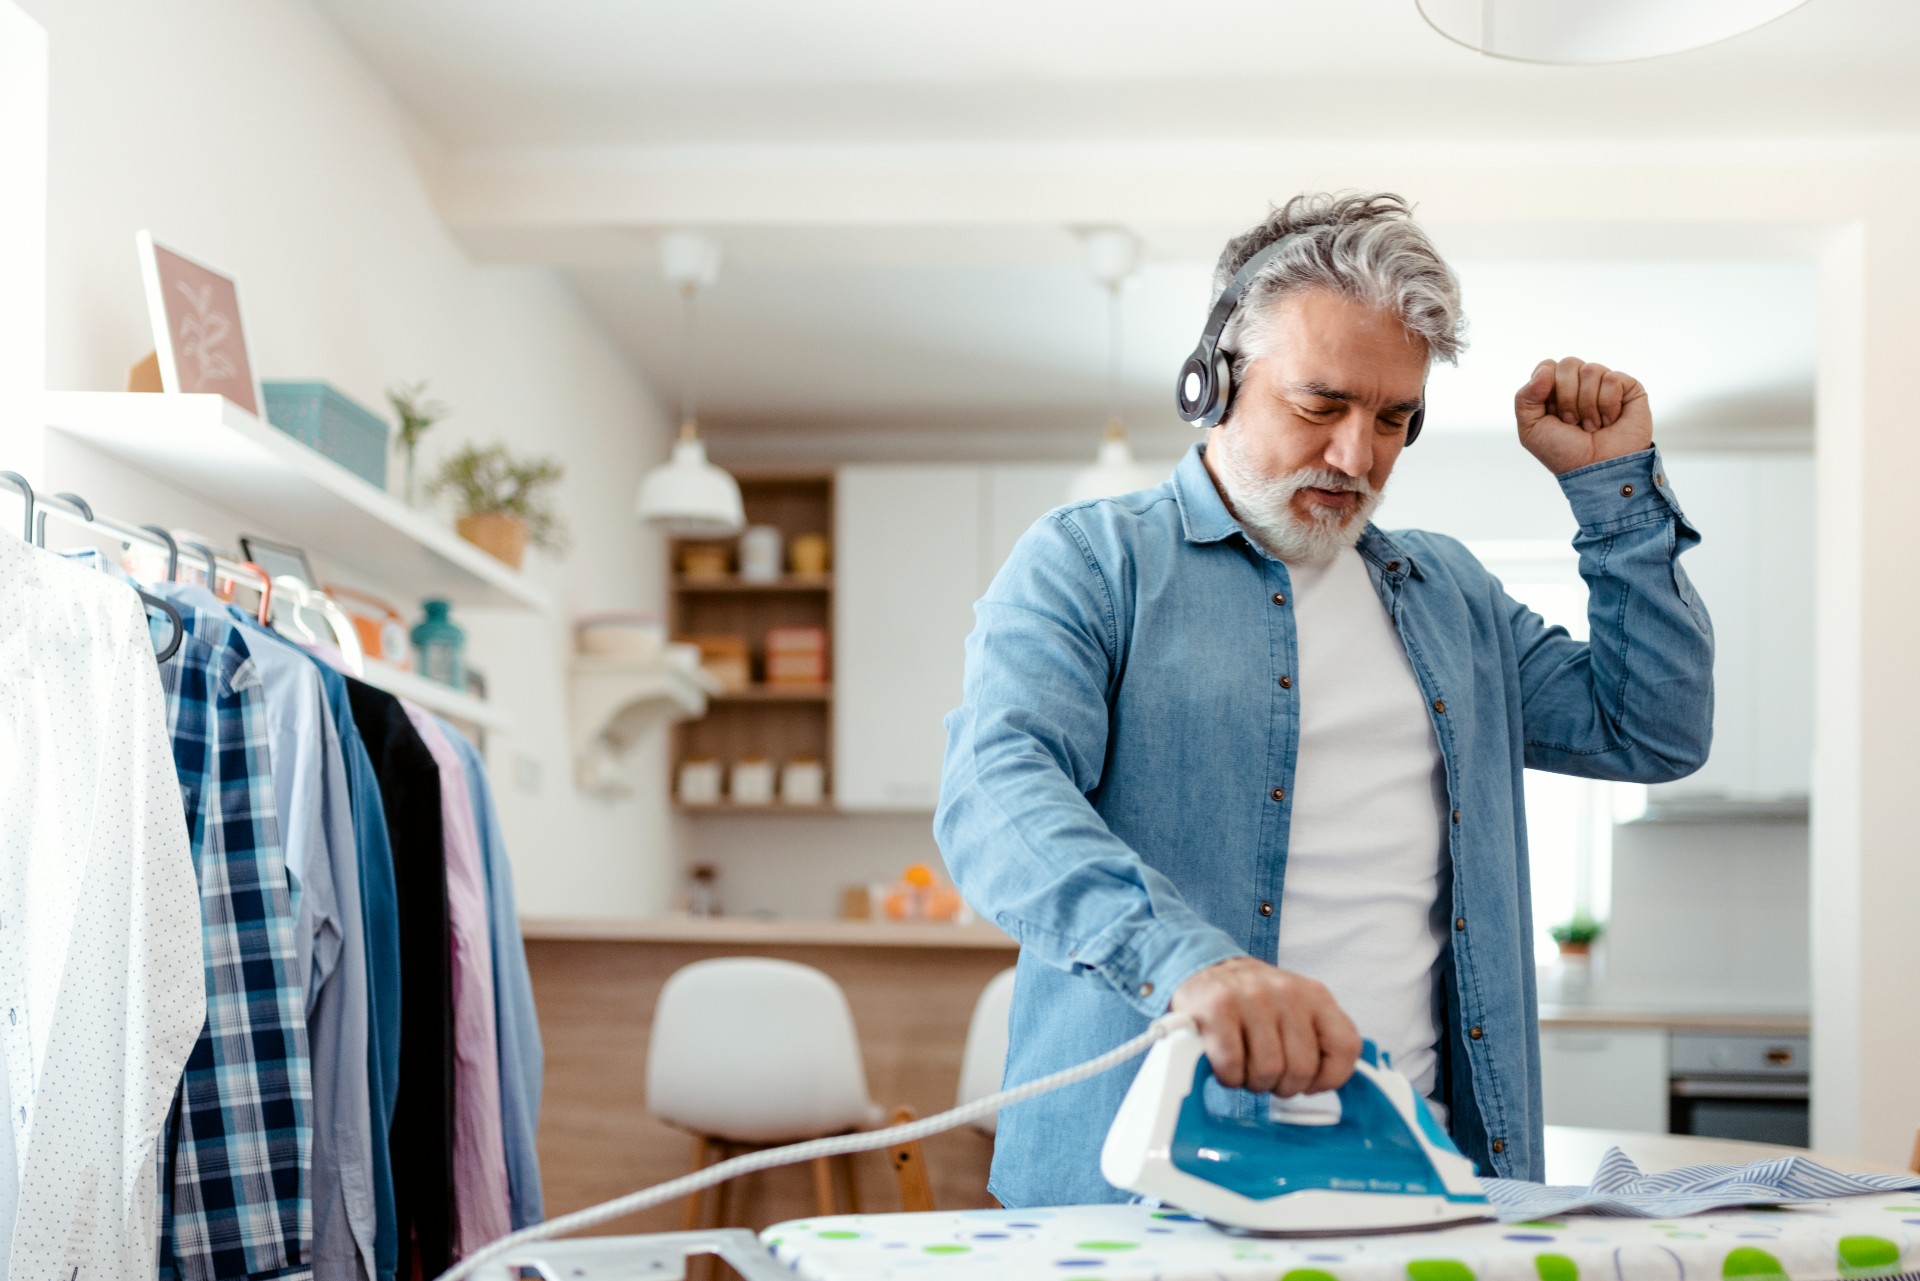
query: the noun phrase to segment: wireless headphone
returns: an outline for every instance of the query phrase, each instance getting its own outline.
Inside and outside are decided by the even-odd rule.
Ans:
[[[1218,346],[1222,332],[1260,272],[1299,232],[1280,239],[1256,253],[1236,273],[1221,292],[1209,314],[1197,346],[1182,365],[1176,383],[1176,405],[1180,418],[1204,429],[1215,427],[1227,413],[1233,394],[1232,362],[1234,353]],[[1408,420],[1404,445],[1412,446],[1422,429],[1426,407],[1424,401]]]

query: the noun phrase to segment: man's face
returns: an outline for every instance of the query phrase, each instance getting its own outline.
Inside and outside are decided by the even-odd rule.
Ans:
[[[1265,354],[1250,361],[1236,389],[1228,419],[1209,433],[1207,463],[1241,519],[1260,526],[1289,525],[1345,536],[1339,540],[1351,546],[1363,514],[1372,510],[1404,445],[1407,423],[1421,402],[1427,367],[1425,342],[1409,335],[1397,315],[1324,289],[1299,290],[1267,305]],[[1258,511],[1267,499],[1283,510]]]

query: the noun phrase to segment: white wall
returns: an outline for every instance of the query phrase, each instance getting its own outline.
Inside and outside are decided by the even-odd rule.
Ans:
[[[660,607],[662,551],[630,518],[631,499],[643,468],[665,452],[665,423],[645,383],[549,271],[475,266],[447,234],[429,201],[418,161],[423,147],[380,87],[310,7],[290,0],[183,0],[165,5],[88,0],[44,6],[52,60],[47,375],[53,389],[120,389],[127,367],[151,348],[133,238],[141,226],[238,277],[258,370],[266,377],[322,377],[381,411],[387,384],[423,378],[457,413],[427,438],[422,471],[454,445],[473,438],[557,454],[569,468],[560,503],[575,532],[575,551],[562,562],[536,559],[530,571],[563,602],[555,617],[464,610],[472,655],[516,727],[489,747],[523,907],[528,913],[642,914],[662,907],[673,879],[663,786],[618,803],[587,799],[573,789],[563,711],[569,615],[583,607]],[[118,516],[186,525],[225,541],[244,530],[240,522],[54,435],[35,483],[76,490]],[[378,583],[378,566],[323,565],[322,570]]]
[[[31,407],[41,388],[45,362],[45,245],[47,96],[47,42],[43,29],[27,12],[8,0],[0,0],[0,469],[30,471],[40,467],[39,432],[29,429]],[[17,507],[10,501],[0,500],[0,519],[11,520]]]

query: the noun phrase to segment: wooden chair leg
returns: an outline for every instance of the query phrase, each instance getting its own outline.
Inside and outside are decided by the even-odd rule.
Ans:
[[[856,1215],[864,1213],[859,1187],[858,1169],[855,1163],[855,1154],[844,1154],[833,1159],[847,1207],[849,1212]]]
[[[833,1185],[833,1173],[830,1158],[818,1157],[811,1162],[816,1200],[817,1213],[823,1216],[831,1216],[837,1212],[836,1201]]]
[[[1916,1131],[1915,1143],[1910,1164],[1911,1171],[1920,1175],[1920,1131]]]
[[[707,1193],[697,1190],[688,1197],[683,1222],[683,1230],[694,1231],[700,1229],[702,1212]],[[705,1169],[710,1161],[710,1141],[705,1135],[695,1136],[695,1151],[693,1167],[696,1172]]]
[[[927,1212],[935,1209],[930,1180],[921,1144],[917,1141],[891,1147],[888,1153],[900,1190],[903,1210],[907,1212]],[[915,1120],[916,1114],[912,1108],[903,1106],[895,1109],[889,1120],[889,1125],[898,1125]]]

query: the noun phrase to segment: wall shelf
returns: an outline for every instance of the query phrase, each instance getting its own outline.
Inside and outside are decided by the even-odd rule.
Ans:
[[[705,714],[709,697],[719,688],[716,680],[700,669],[684,667],[667,658],[631,659],[581,655],[571,661],[569,671],[570,719],[577,781],[583,790],[603,795],[629,794],[638,786],[625,764],[636,744],[651,731],[667,723],[699,717]]]
[[[822,815],[839,813],[838,808],[829,801],[813,804],[793,804],[776,801],[760,804],[742,804],[725,800],[711,803],[690,803],[677,800],[673,803],[676,811],[687,814],[743,814],[772,816],[791,815]]]
[[[465,722],[489,730],[505,730],[511,727],[511,717],[486,702],[465,692],[390,665],[369,659],[360,678],[367,683],[448,719]]]
[[[816,685],[792,685],[788,686],[759,684],[740,689],[728,689],[713,695],[713,702],[826,702],[832,699],[832,686],[824,683]]]
[[[42,414],[48,427],[245,518],[387,588],[419,598],[438,596],[462,605],[551,611],[552,599],[518,573],[463,540],[452,531],[217,395],[58,391],[45,395]]]

